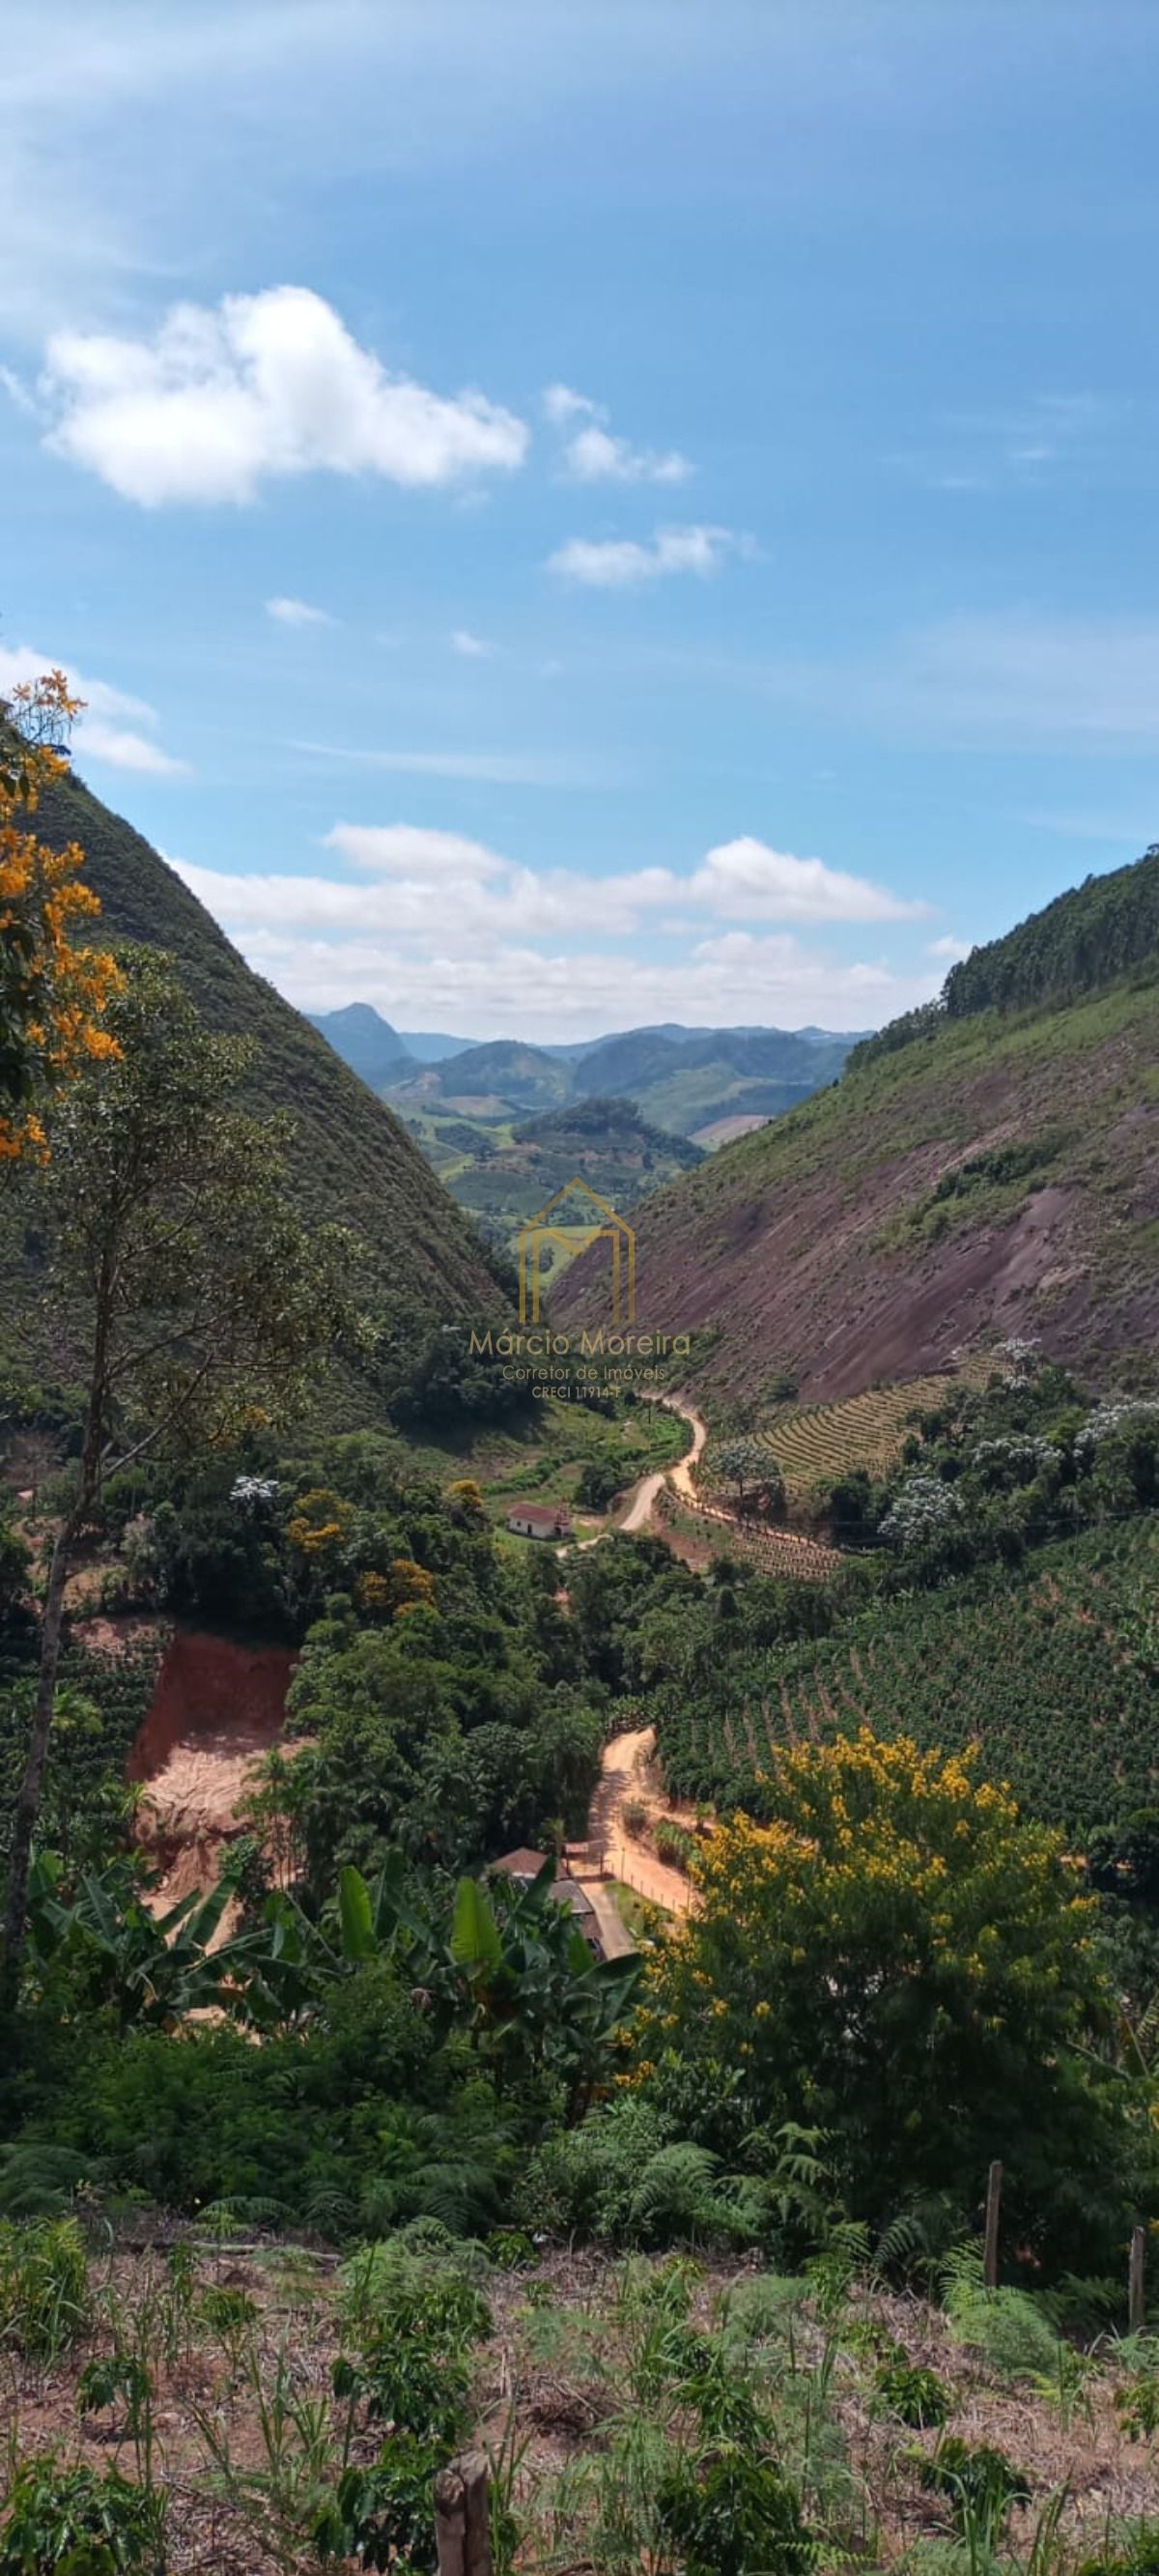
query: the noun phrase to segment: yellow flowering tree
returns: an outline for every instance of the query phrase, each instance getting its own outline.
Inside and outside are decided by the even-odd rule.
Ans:
[[[47,1147],[39,1109],[89,1063],[114,1056],[116,1042],[100,1022],[107,1003],[121,983],[113,957],[86,944],[79,933],[101,911],[97,896],[79,880],[84,855],[75,842],[56,852],[39,838],[33,824],[40,796],[60,775],[64,766],[58,748],[79,708],[61,671],[53,671],[35,682],[20,684],[0,706],[0,1161],[46,1158]]]
[[[1081,2053],[1107,2008],[1090,1932],[1090,1905],[1053,1832],[1022,1819],[1007,1790],[978,1780],[976,1758],[953,1759],[861,1733],[854,1738],[781,1751],[760,1786],[764,1823],[739,1815],[716,1832],[697,1866],[702,1905],[656,1954],[641,2039],[642,2061],[663,2075],[680,2061],[680,2086],[688,2099],[690,2059],[698,2068],[699,2099],[738,2099],[752,2128],[794,2119],[826,2130],[857,2214],[881,2223],[917,2196],[945,2193],[964,2211],[975,2207],[991,2157],[1004,2159],[1020,2224],[1031,2231],[1070,2201],[1077,2232],[1116,2163],[1124,2129]]]

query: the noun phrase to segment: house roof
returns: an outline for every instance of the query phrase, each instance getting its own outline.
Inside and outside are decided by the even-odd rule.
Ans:
[[[553,1882],[550,1892],[552,1899],[558,1904],[567,1906],[577,1915],[594,1915],[594,1909],[590,1898],[582,1887],[569,1877],[562,1877]]]
[[[559,1504],[546,1505],[527,1502],[515,1502],[509,1509],[508,1518],[521,1518],[542,1523],[546,1526],[554,1527],[565,1507]]]
[[[494,1869],[500,1871],[512,1878],[536,1878],[545,1866],[547,1855],[522,1846],[499,1858],[489,1865]]]

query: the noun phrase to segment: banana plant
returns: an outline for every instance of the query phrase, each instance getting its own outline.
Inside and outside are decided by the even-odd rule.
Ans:
[[[228,1886],[220,1885],[205,1896],[195,1890],[166,1912],[154,1915],[145,1904],[131,1862],[116,1860],[101,1872],[83,1871],[71,1896],[62,1895],[63,1865],[56,1854],[42,1854],[34,1862],[29,1889],[29,1931],[33,1953],[42,1967],[54,1962],[74,1969],[95,1999],[112,2005],[123,2028],[137,2021],[170,2029],[193,2010],[230,2009],[256,1948],[253,1934],[214,1944],[231,1897]]]

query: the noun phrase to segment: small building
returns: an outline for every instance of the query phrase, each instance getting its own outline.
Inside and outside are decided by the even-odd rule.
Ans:
[[[525,1889],[533,1884],[547,1864],[547,1855],[525,1847],[520,1847],[500,1857],[490,1864],[491,1868],[507,1877],[520,1889]]]
[[[571,1518],[566,1502],[546,1505],[519,1502],[512,1506],[507,1515],[506,1526],[512,1533],[531,1538],[550,1541],[570,1537],[572,1528]]]
[[[590,1898],[583,1887],[570,1877],[561,1877],[553,1883],[550,1893],[554,1902],[570,1909],[589,1948],[599,1957],[604,1956],[598,1919]]]
[[[570,1910],[587,1944],[598,1957],[603,1956],[598,1917],[589,1897],[583,1887],[569,1875],[566,1858],[549,1890],[553,1902]],[[528,1848],[518,1848],[491,1863],[491,1869],[504,1875],[521,1891],[531,1887],[547,1865],[547,1856]]]

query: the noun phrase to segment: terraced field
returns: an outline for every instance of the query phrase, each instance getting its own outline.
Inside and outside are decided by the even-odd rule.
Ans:
[[[1153,1610],[1159,1587],[1159,1518],[1152,1516],[1040,1551],[1022,1574],[990,1573],[933,1592],[879,1602],[816,1643],[750,1656],[721,1673],[713,1692],[684,1693],[656,1711],[658,1744],[670,1793],[761,1808],[760,1771],[777,1745],[830,1739],[865,1725],[886,1739],[903,1733],[949,1752],[979,1742],[985,1776],[1007,1780],[1029,1811],[1078,1835],[1156,1802],[1159,1792],[1159,1653]]]
[[[898,1457],[912,1415],[941,1401],[955,1377],[984,1380],[987,1364],[977,1360],[954,1373],[942,1372],[871,1390],[842,1401],[805,1408],[787,1407],[763,1427],[760,1435],[771,1450],[791,1491],[801,1494],[861,1467],[872,1475],[883,1475]]]

